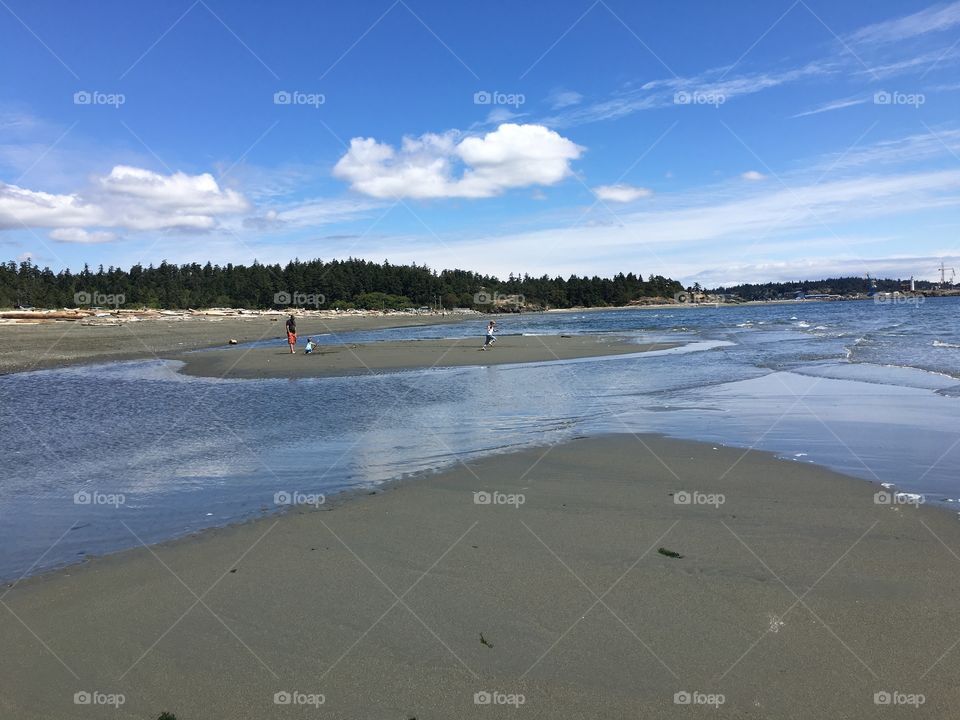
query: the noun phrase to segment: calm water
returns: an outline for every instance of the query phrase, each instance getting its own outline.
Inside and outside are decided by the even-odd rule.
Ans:
[[[0,376],[0,451],[4,460],[0,491],[0,577],[11,578],[103,553],[277,510],[276,493],[330,494],[343,489],[370,486],[419,471],[448,466],[462,459],[604,432],[654,432],[776,452],[787,459],[823,464],[866,479],[890,482],[940,503],[960,497],[960,332],[956,326],[960,299],[931,299],[919,305],[862,302],[549,314],[499,318],[501,334],[628,333],[639,342],[674,340],[686,343],[683,348],[634,356],[510,366],[459,368],[311,380],[226,381],[181,377],[174,362],[129,362]],[[413,338],[480,336],[483,318],[459,324],[318,336],[320,342],[367,342]]]

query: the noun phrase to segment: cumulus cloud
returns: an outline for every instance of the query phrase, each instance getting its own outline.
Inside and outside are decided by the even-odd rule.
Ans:
[[[87,228],[123,228],[135,230],[184,229],[203,230],[215,227],[219,216],[241,213],[249,207],[247,200],[236,191],[221,188],[213,176],[207,173],[193,176],[181,172],[165,175],[134,167],[118,165],[106,176],[97,178],[87,193],[53,194],[0,183],[0,229],[39,227],[63,229],[52,238],[65,242],[103,242],[114,238],[103,232],[86,232]]]
[[[616,184],[612,185],[604,185],[596,187],[593,190],[596,196],[602,201],[623,202],[621,203],[631,202],[652,195],[652,191],[646,188],[638,187],[625,184]]]
[[[760,181],[766,179],[766,176],[758,171],[754,170],[750,170],[741,174],[741,178],[748,181]]]
[[[49,233],[49,237],[59,242],[89,244],[109,242],[117,238],[114,232],[103,231],[98,231],[90,232],[81,228],[58,228]]]
[[[0,183],[0,229],[6,229],[24,227],[64,227],[98,223],[102,218],[101,208],[86,203],[76,194],[55,194],[34,191],[14,185]]]
[[[236,191],[220,188],[214,177],[209,173],[193,176],[180,172],[165,176],[148,170],[127,166],[115,166],[109,175],[98,180],[120,216],[117,223],[136,230],[151,230],[171,228],[208,229],[214,226],[218,215],[239,213],[249,208],[247,201]]]
[[[486,135],[462,137],[457,131],[404,138],[399,149],[371,138],[353,138],[349,149],[334,167],[333,175],[350,183],[353,189],[376,198],[484,198],[499,195],[508,189],[536,185],[546,186],[558,183],[571,173],[570,162],[580,157],[584,149],[542,125],[505,123]]]

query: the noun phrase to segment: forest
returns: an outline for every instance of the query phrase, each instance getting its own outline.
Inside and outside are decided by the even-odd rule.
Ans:
[[[268,265],[254,261],[251,265],[177,264],[162,262],[157,266],[135,265],[128,270],[114,267],[55,272],[27,261],[0,264],[0,307],[68,308],[86,305],[130,308],[197,309],[224,307],[259,309],[301,305],[321,309],[401,309],[426,306],[449,309],[457,307],[489,311],[508,311],[522,309],[621,306],[653,296],[671,298],[683,288],[678,282],[658,275],[646,278],[632,272],[608,278],[590,277],[509,276],[506,280],[465,270],[432,270],[427,266],[378,263],[357,259],[323,261],[319,259]]]
[[[877,290],[883,292],[903,291],[909,289],[909,280],[879,279],[871,280],[861,276],[849,276],[810,281],[784,282],[756,284],[746,284],[717,288],[709,292],[717,294],[734,295],[745,301],[767,300],[791,298],[799,291],[810,294],[847,295],[868,294],[871,290],[871,284],[875,281]],[[936,286],[931,282],[917,280],[915,286],[917,291],[931,290]]]

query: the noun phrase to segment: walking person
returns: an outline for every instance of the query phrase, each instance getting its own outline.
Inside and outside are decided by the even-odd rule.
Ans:
[[[484,344],[479,350],[485,351],[489,349],[492,349],[493,345],[496,341],[495,333],[496,329],[496,321],[492,320],[488,324]]]
[[[297,341],[297,330],[295,317],[291,314],[286,322],[287,339],[291,354],[295,354],[295,348]]]

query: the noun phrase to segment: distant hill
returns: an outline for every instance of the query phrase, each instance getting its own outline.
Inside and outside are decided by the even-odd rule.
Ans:
[[[794,297],[800,290],[806,294],[851,295],[870,293],[872,280],[850,276],[811,281],[785,282],[756,284],[744,284],[732,286],[722,286],[706,292],[736,295],[745,300],[768,300]],[[909,289],[909,280],[893,279],[875,279],[877,290],[887,292]],[[926,281],[918,281],[914,284],[918,291],[933,290],[936,284]]]

